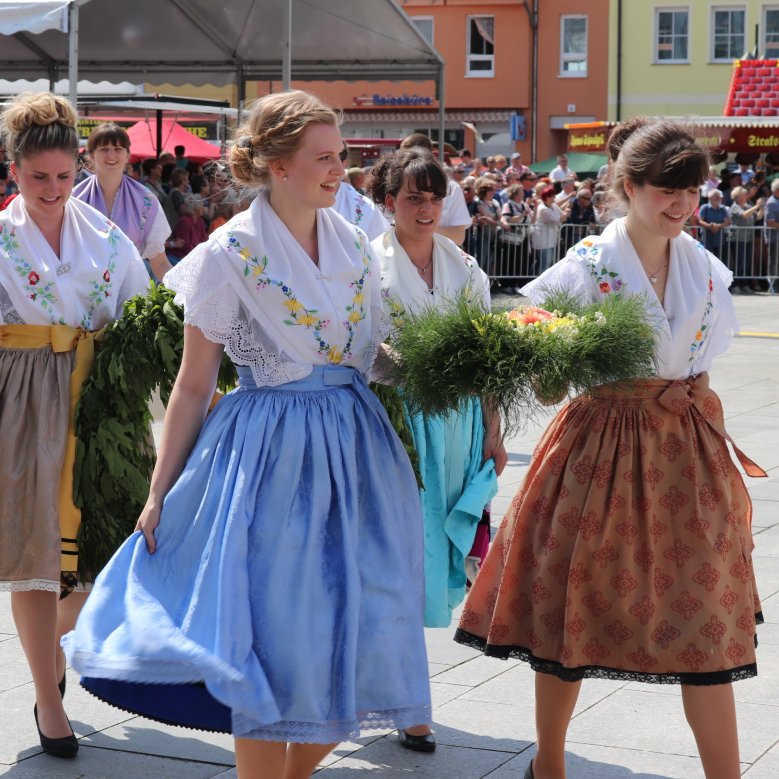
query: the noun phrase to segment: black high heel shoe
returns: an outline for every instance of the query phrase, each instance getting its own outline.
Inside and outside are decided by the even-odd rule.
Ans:
[[[533,763],[532,759],[528,766],[524,775],[524,779],[534,779],[533,764]]]
[[[41,732],[38,721],[37,706],[37,702],[34,707],[34,715],[41,746],[44,752],[52,756],[66,758],[71,758],[75,757],[79,749],[79,745],[74,733],[69,736],[58,738],[50,738],[46,736]]]
[[[432,733],[423,735],[414,735],[409,733],[404,729],[398,729],[398,740],[401,746],[412,751],[427,753],[431,753],[435,751],[436,747],[436,742]]]

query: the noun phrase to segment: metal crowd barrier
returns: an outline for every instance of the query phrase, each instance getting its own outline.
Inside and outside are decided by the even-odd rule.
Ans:
[[[723,261],[734,274],[734,287],[756,286],[774,293],[779,292],[779,230],[763,227],[728,227],[715,234],[708,234],[705,229],[689,225],[686,230]],[[480,266],[494,282],[510,282],[515,284],[539,275],[539,252],[532,247],[532,225],[511,225],[509,229],[482,225],[472,227],[467,231],[464,249],[478,260]],[[602,226],[562,224],[559,231],[554,253],[555,260],[562,258],[571,247],[584,238],[602,231]]]

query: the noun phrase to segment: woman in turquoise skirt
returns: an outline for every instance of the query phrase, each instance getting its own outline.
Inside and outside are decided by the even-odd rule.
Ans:
[[[75,630],[63,640],[69,658],[86,688],[114,705],[163,721],[234,734],[239,779],[306,779],[336,743],[377,727],[406,727],[431,716],[424,640],[420,503],[410,463],[382,408],[365,383],[383,339],[379,270],[365,236],[331,209],[343,167],[338,157],[343,145],[334,112],[311,95],[295,91],[263,97],[229,154],[233,175],[240,184],[263,186],[249,210],[231,219],[165,277],[185,311],[184,360],[168,407],[158,462],[136,533],[121,548],[99,578]],[[237,365],[241,384],[206,416],[224,349]]]
[[[464,599],[466,586],[465,559],[471,549],[484,507],[497,492],[497,476],[506,464],[506,452],[501,439],[498,416],[484,413],[481,402],[473,398],[458,412],[435,418],[414,414],[409,419],[424,485],[421,495],[424,516],[425,588],[425,626],[448,627],[453,609]],[[374,165],[367,183],[373,199],[394,215],[394,227],[371,242],[381,266],[384,306],[395,326],[401,327],[405,312],[415,312],[427,306],[444,307],[464,291],[490,307],[489,280],[473,258],[463,252],[454,242],[436,232],[447,188],[447,174],[429,151],[421,148],[403,149]],[[399,730],[400,744],[409,749],[426,752],[435,750],[435,741],[427,724]]]

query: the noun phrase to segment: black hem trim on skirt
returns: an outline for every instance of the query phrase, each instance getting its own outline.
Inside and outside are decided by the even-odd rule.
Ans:
[[[724,684],[757,676],[756,663],[716,672],[693,673],[685,672],[655,673],[636,671],[592,665],[569,668],[556,661],[536,657],[528,648],[517,646],[501,646],[489,644],[485,639],[458,628],[454,637],[455,642],[483,651],[484,655],[504,660],[515,658],[528,662],[534,671],[553,675],[564,681],[576,682],[586,678],[597,678],[622,681],[632,681],[659,684],[681,684],[695,686],[704,686]]]

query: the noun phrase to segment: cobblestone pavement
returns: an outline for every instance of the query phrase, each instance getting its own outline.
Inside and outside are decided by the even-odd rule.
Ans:
[[[754,503],[755,565],[767,623],[759,628],[758,678],[735,684],[741,737],[742,772],[749,779],[779,778],[779,432],[779,339],[754,334],[779,333],[779,296],[736,297],[743,332],[752,334],[736,339],[728,354],[715,363],[711,381],[724,401],[728,430],[744,451],[769,471],[769,479],[747,480]],[[451,641],[453,629],[429,630],[427,636],[438,748],[434,755],[419,755],[400,749],[392,732],[380,732],[339,747],[328,759],[316,779],[353,779],[364,776],[398,779],[409,776],[434,779],[519,779],[534,753],[532,672],[520,662],[488,659]],[[9,593],[0,593],[0,775],[6,779],[175,779],[236,778],[231,739],[158,725],[102,704],[78,687],[76,675],[69,672],[67,708],[82,746],[76,761],[57,760],[40,753],[32,713],[34,692],[11,618]],[[592,679],[585,683],[569,732],[568,773],[570,779],[703,779],[693,739],[685,723],[678,688]],[[545,419],[541,418],[509,443],[510,460],[492,508],[495,523],[501,518],[521,480]]]

